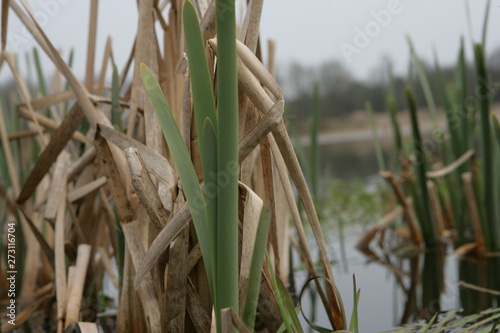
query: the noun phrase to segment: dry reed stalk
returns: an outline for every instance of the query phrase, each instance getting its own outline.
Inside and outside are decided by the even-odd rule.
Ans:
[[[66,123],[58,124],[53,120],[42,115],[36,113],[35,117],[40,125],[45,129],[55,131],[59,128],[67,127]],[[27,108],[22,105],[21,104],[18,108],[19,115],[23,118],[27,120],[32,121],[32,119]],[[78,141],[83,143],[87,143],[88,139],[81,133],[76,131],[72,134],[72,138]],[[71,113],[66,116],[73,117]]]
[[[378,221],[367,231],[364,234],[356,244],[356,248],[361,249],[366,249],[369,245],[377,233],[385,229],[393,222],[399,217],[403,214],[403,208],[399,205],[393,209],[385,215]]]
[[[244,308],[246,293],[247,295],[248,280],[250,276],[250,269],[259,220],[263,206],[263,202],[261,198],[247,186],[242,183],[239,183],[240,196],[244,198],[243,201],[244,206],[243,211],[244,213],[242,223],[243,228],[241,237],[242,241],[241,248],[240,273],[240,308]]]
[[[276,194],[277,228],[277,233],[280,235],[289,235],[289,228],[290,215],[286,199],[285,190],[281,178],[277,177],[275,186],[276,188]],[[278,237],[278,249],[281,260],[281,267],[277,270],[283,274],[280,276],[284,283],[288,283],[288,272],[290,271],[289,260],[289,249],[290,245],[289,241],[289,237]],[[269,39],[268,46],[268,64],[267,66],[270,74],[274,77],[275,75],[275,55],[276,43]],[[278,172],[275,163],[273,168],[274,172]]]
[[[500,296],[500,292],[498,291],[482,287],[471,284],[464,281],[458,281],[459,285],[463,287],[485,293],[496,296]]]
[[[76,332],[83,333],[98,333],[99,331],[97,326],[95,323],[83,322],[78,322],[77,325],[79,329],[80,330]]]
[[[1,6],[1,47],[3,51],[5,48],[6,43],[7,39],[8,19],[8,14],[9,0],[4,0],[6,1],[2,1]]]
[[[73,275],[70,292],[69,292],[67,300],[66,317],[66,326],[73,321],[78,322],[81,303],[88,265],[90,260],[91,246],[86,244],[80,244],[78,247],[78,251],[76,264]]]
[[[121,291],[119,305],[117,313],[117,332],[126,332],[128,333],[148,331],[143,319],[143,311],[141,307],[138,307],[139,304],[138,299],[138,293],[133,289],[132,284],[131,277],[133,274],[129,250],[125,248],[123,275],[123,283]]]
[[[138,222],[135,218],[135,213],[127,197],[124,184],[123,184],[116,164],[109,146],[105,140],[98,131],[96,141],[96,148],[104,170],[109,180],[109,187],[112,197],[115,202],[122,229],[125,237],[126,244],[132,260],[132,264],[135,269],[139,267],[144,258],[145,252],[141,239],[143,233]],[[161,324],[161,316],[159,310],[158,297],[155,292],[152,277],[150,273],[146,273],[144,277],[145,282],[140,289],[140,298],[149,315],[147,319],[149,329],[153,332],[160,332]]]
[[[110,62],[114,63],[113,59],[112,44],[112,40],[111,36],[108,36],[106,43],[100,72],[100,76],[99,76],[97,85],[95,89],[95,92],[98,96],[103,95],[105,87],[105,83],[107,72],[107,67],[109,62]]]
[[[145,208],[154,226],[158,232],[162,230],[164,225],[168,219],[168,215],[170,214],[170,210],[165,209],[162,202],[152,181],[149,173],[147,170],[146,164],[138,152],[136,148],[126,148],[126,154],[128,163],[131,174],[132,183],[141,203]],[[172,198],[170,196],[167,200]]]
[[[479,210],[473,184],[473,177],[471,172],[466,172],[461,175],[462,180],[464,185],[465,194],[466,196],[472,223],[472,227],[474,232],[474,236],[476,241],[476,248],[479,253],[484,253],[485,249],[485,243]]]
[[[272,159],[269,142],[265,137],[260,143],[260,154],[263,177],[262,177],[264,185],[266,203],[270,206],[271,214],[271,220],[269,232],[269,247],[272,252],[273,264],[276,268],[276,275],[281,276],[279,269],[281,265],[280,260],[280,254],[278,246],[277,214],[276,210],[275,189],[275,182],[274,180]]]
[[[21,203],[26,201],[33,193],[40,182],[47,173],[54,162],[56,161],[57,157],[64,148],[83,119],[83,116],[77,103],[75,105],[65,118],[62,123],[55,132],[47,146],[43,151],[29,175],[16,202]]]
[[[65,220],[65,207],[66,203],[63,199],[59,204],[58,210],[55,223],[55,243],[54,247],[55,261],[55,278],[56,288],[57,310],[57,332],[62,333],[65,326],[65,322],[67,302],[67,292],[65,252],[64,247],[65,239],[64,235],[65,233],[64,228]]]
[[[460,246],[456,248],[453,252],[453,256],[460,258],[471,252],[477,248],[477,246],[476,242],[472,242],[474,243],[467,243]]]
[[[103,136],[103,137],[114,145],[124,150],[128,148],[135,148],[146,163],[149,171],[156,177],[163,181],[171,191],[177,186],[177,182],[173,168],[168,160],[158,153],[147,147],[143,144],[136,140],[129,138],[125,135],[109,127],[102,125],[98,125],[98,134]]]
[[[84,198],[91,193],[96,191],[107,183],[107,181],[105,177],[101,177],[99,178],[94,180],[69,192],[67,196],[68,196],[68,201],[72,203],[81,199]]]
[[[247,9],[245,15],[242,25],[240,29],[240,33],[238,39],[247,46],[250,51],[255,54],[257,48],[258,42],[260,21],[263,7],[263,0],[250,0],[247,5]]]
[[[31,231],[30,235],[31,235],[30,241],[36,241],[33,246],[36,246],[36,251],[38,254],[43,253],[48,260],[49,265],[53,270],[54,266],[53,251],[51,247],[48,243],[43,234],[41,233],[39,225],[41,224],[41,215],[35,212],[35,220],[29,216],[25,208],[19,208],[21,214],[24,219],[24,223]],[[27,269],[31,269],[34,267],[38,267],[39,261],[33,263],[33,265]],[[32,272],[34,273],[31,278],[36,277],[36,272]]]
[[[55,166],[52,177],[51,187],[50,188],[44,213],[44,218],[52,222],[55,221],[56,216],[60,208],[61,202],[65,202],[66,196],[67,176],[67,172],[68,166],[70,159],[70,154],[64,151],[58,156]]]
[[[189,222],[191,217],[189,211],[188,205],[184,204],[174,215],[151,244],[147,252],[142,261],[141,265],[137,268],[137,272],[134,279],[134,287],[138,288],[142,280],[150,269],[151,269],[170,244],[179,234],[182,230]]]
[[[189,230],[189,226],[185,226],[176,238],[174,243],[170,246],[169,253],[168,270],[166,280],[166,288],[162,297],[165,310],[162,326],[167,328],[169,332],[180,331],[184,331],[187,286],[186,285],[187,277],[188,273],[186,265],[188,256]]]
[[[49,260],[50,267],[54,272],[54,261],[53,252],[41,232],[42,216],[38,211],[31,212],[31,216],[26,212],[30,209],[26,207],[19,208],[21,214],[20,218],[23,228],[23,232],[25,236],[25,240],[30,246],[26,249],[25,256],[25,270],[22,282],[23,287],[21,290],[19,298],[22,301],[27,301],[32,299],[37,287],[37,279],[40,272],[41,260],[40,255],[41,251]]]
[[[222,332],[225,333],[229,333],[234,332],[235,328],[237,332],[242,333],[250,333],[250,332],[241,319],[234,311],[232,308],[222,309],[221,321],[222,319]]]
[[[429,191],[430,199],[432,205],[438,233],[441,238],[443,236],[445,231],[444,220],[443,212],[441,207],[441,203],[440,203],[438,191],[434,182],[428,179],[427,183],[427,187]]]
[[[20,140],[18,139],[32,138],[38,135],[38,132],[36,131],[22,131],[18,132],[9,134],[7,140],[10,142]],[[45,129],[44,131],[43,129],[43,133],[46,133]]]
[[[89,27],[87,53],[86,69],[85,74],[85,85],[88,91],[92,92],[93,88],[94,76],[94,70],[95,54],[97,34],[98,8],[98,0],[91,0],[90,4]]]
[[[115,269],[112,264],[108,253],[107,249],[103,247],[99,247],[99,253],[101,256],[101,262],[104,267],[107,274],[108,274],[113,285],[118,291],[120,287],[119,284],[119,280],[116,274]]]
[[[187,286],[186,309],[189,316],[197,332],[206,332],[210,330],[211,321],[210,317],[205,310],[202,304],[202,300],[195,289],[191,282],[192,281],[188,281]]]
[[[406,198],[400,184],[394,179],[394,175],[389,172],[380,172],[380,174],[388,183],[392,188],[398,202],[403,208],[404,215],[409,227],[411,237],[414,244],[418,246],[422,243],[422,237],[412,205],[408,203],[408,198]]]
[[[452,163],[445,167],[439,170],[429,171],[426,173],[426,177],[431,178],[437,178],[445,176],[456,170],[456,169],[462,165],[474,156],[475,156],[475,151],[471,149],[465,153]]]

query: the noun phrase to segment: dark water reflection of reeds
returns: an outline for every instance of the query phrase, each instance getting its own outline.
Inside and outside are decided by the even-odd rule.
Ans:
[[[336,178],[345,179],[364,178],[378,173],[377,162],[373,147],[373,142],[369,141],[363,142],[347,143],[340,145],[325,145],[320,147],[320,170],[322,176],[326,178]]]
[[[337,285],[343,296],[348,321],[352,310],[352,274],[356,275],[357,285],[361,290],[359,309],[360,332],[380,332],[400,325],[409,324],[421,319],[430,320],[435,313],[458,309],[457,314],[463,316],[476,313],[489,308],[500,306],[500,297],[461,286],[460,281],[486,289],[500,291],[500,257],[496,256],[456,258],[452,255],[453,249],[450,244],[431,250],[387,253],[379,248],[362,253],[355,249],[355,244],[363,232],[355,227],[349,227],[343,245],[338,237],[338,230],[324,231],[333,248],[332,258],[336,258],[337,262],[333,265]],[[320,146],[320,174],[324,179],[335,178],[345,180],[377,178],[378,168],[372,140]],[[320,304],[319,298],[310,294],[315,292],[308,291],[302,301],[304,312],[318,324],[328,327],[326,316]],[[298,271],[298,282],[296,287],[299,291],[305,279]],[[389,158],[390,152],[386,150],[384,154]],[[343,247],[346,251],[345,255],[340,254]]]
[[[476,313],[489,308],[500,306],[500,296],[495,296],[460,286],[461,281],[483,288],[500,291],[500,257],[469,257],[459,259],[452,255],[451,245],[444,245],[437,249],[425,251],[399,251],[389,254],[377,249],[360,252],[355,248],[351,238],[346,237],[347,263],[338,262],[333,265],[337,285],[343,296],[348,320],[352,309],[352,274],[356,275],[357,287],[361,289],[361,297],[358,309],[361,332],[380,332],[401,325],[410,324],[421,319],[430,320],[436,312],[443,313],[457,308],[457,315],[463,316]],[[311,297],[309,290],[302,302],[306,315],[315,317],[315,322],[328,328],[326,318],[317,297]],[[340,260],[340,253],[334,253],[333,257]],[[299,291],[302,285],[297,285]]]

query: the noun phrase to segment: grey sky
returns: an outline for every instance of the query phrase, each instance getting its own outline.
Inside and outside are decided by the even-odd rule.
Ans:
[[[316,64],[333,58],[339,60],[358,78],[369,78],[384,54],[389,55],[400,74],[406,70],[409,53],[405,36],[410,35],[420,56],[431,61],[433,46],[437,49],[441,62],[447,64],[455,61],[461,36],[466,36],[466,43],[471,41],[468,31],[464,1],[468,1],[471,11],[474,40],[480,40],[486,0],[312,0],[266,0],[261,25],[261,32],[264,41],[270,38],[276,39],[278,67],[285,68],[288,63],[295,61],[305,64]],[[75,48],[75,72],[81,76],[85,66],[89,1],[51,0],[30,1],[50,39],[61,49],[65,59],[71,47]],[[123,66],[129,54],[137,24],[136,1],[101,0],[99,6],[96,72],[100,64],[107,35],[113,36],[113,47],[118,67]],[[11,12],[8,50],[19,53],[30,52],[34,42],[23,30],[15,15]],[[500,44],[497,33],[500,29],[500,0],[492,0],[488,28],[487,51],[491,51]],[[357,46],[355,42],[357,27],[364,32],[368,29],[371,36],[365,35],[362,47],[356,47],[358,53],[351,53],[350,62],[341,50],[341,45]],[[378,24],[374,13],[388,12],[395,8],[390,18],[382,15]],[[471,60],[470,47],[468,53]]]
[[[334,58],[340,60],[356,77],[367,78],[371,75],[372,69],[379,64],[382,56],[387,53],[393,61],[399,73],[406,71],[409,57],[409,52],[405,35],[411,36],[418,54],[428,60],[432,60],[433,47],[436,48],[441,62],[448,64],[456,61],[461,35],[470,44],[470,39],[464,0],[317,0],[313,1],[293,0],[269,0],[265,2],[261,31],[264,38],[275,38],[277,42],[277,58],[284,63],[295,61],[312,64]],[[492,0],[489,16],[487,47],[487,51],[491,51],[500,45],[498,34],[500,30],[500,0]],[[359,54],[353,53],[349,62],[341,50],[342,43],[353,45],[357,29],[371,28],[372,37],[368,46],[359,49]],[[473,38],[480,41],[485,8],[487,0],[468,0],[471,11]],[[373,12],[388,11],[388,7],[398,5],[396,14],[392,14],[385,27],[380,26],[379,32],[373,24],[377,24]],[[471,60],[470,46],[468,47],[469,60]]]

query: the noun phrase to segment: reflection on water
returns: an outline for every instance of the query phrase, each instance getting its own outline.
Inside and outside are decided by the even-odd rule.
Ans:
[[[489,257],[485,258],[465,260],[460,261],[459,268],[459,272],[461,279],[465,282],[476,285],[480,287],[498,291],[500,288],[499,276],[500,272],[500,257]],[[483,310],[488,308],[500,306],[500,296],[494,296],[490,294],[467,288],[462,288],[460,294],[460,300],[465,313],[470,314],[474,313],[478,310]]]
[[[357,287],[362,290],[358,309],[361,332],[379,332],[421,319],[429,320],[437,312],[443,312],[455,309],[462,309],[462,315],[477,313],[482,310],[500,305],[500,296],[495,296],[460,286],[461,281],[492,290],[500,290],[500,257],[470,258],[458,259],[451,254],[451,246],[444,246],[430,251],[422,252],[410,247],[396,249],[391,253],[384,253],[379,249],[360,251],[355,249],[355,243],[360,234],[360,230],[351,229],[346,240],[347,262],[341,265],[340,244],[331,241],[333,258],[338,261],[333,266],[336,283],[343,297],[348,322],[352,309],[352,274],[356,275]],[[326,316],[319,300],[314,297],[314,287],[312,283],[302,300],[302,306],[308,318],[314,320],[316,324],[329,328]],[[296,289],[300,289],[308,278],[300,272],[295,272]],[[330,234],[331,240],[336,239],[331,230]]]
[[[340,145],[326,145],[320,147],[321,173],[325,178],[338,178],[343,179],[364,178],[378,173],[377,162],[373,147],[373,142],[369,141],[364,142],[347,143]]]

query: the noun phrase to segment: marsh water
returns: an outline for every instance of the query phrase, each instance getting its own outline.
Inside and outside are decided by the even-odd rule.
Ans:
[[[362,253],[354,246],[368,226],[360,226],[353,221],[343,231],[339,230],[336,221],[326,221],[323,225],[333,264],[335,282],[341,293],[349,322],[353,304],[353,274],[356,278],[357,288],[361,290],[358,311],[360,332],[381,332],[401,325],[413,323],[422,319],[429,320],[435,313],[460,308],[460,314],[467,315],[492,307],[500,306],[500,297],[477,291],[461,285],[461,281],[487,289],[500,290],[500,257],[472,258],[458,258],[452,254],[454,250],[452,244],[445,244],[439,248],[423,252],[408,246],[395,243],[393,248],[383,250],[373,241],[369,251]],[[324,177],[340,178],[350,180],[361,177],[366,180],[368,185],[377,179],[377,165],[372,143],[352,143],[343,146],[333,145],[321,147],[322,172]],[[308,289],[302,298],[301,303],[305,316],[316,324],[329,329],[328,321],[320,300],[313,291]],[[305,273],[299,270],[294,273],[295,286],[298,294],[307,280]],[[315,283],[309,283],[312,290]]]
[[[500,298],[461,286],[461,281],[488,289],[500,290],[500,257],[459,259],[452,254],[453,250],[451,244],[444,245],[440,248],[424,252],[417,251],[410,246],[395,249],[390,253],[384,253],[375,244],[372,253],[362,253],[354,247],[362,230],[356,227],[346,229],[343,244],[334,229],[327,231],[327,238],[334,264],[332,265],[336,284],[341,293],[349,322],[353,304],[353,276],[355,276],[357,287],[361,291],[358,309],[360,332],[382,332],[401,325],[410,324],[422,319],[429,320],[437,312],[444,312],[454,309],[460,309],[460,314],[467,315],[500,305]],[[315,296],[315,292],[308,289],[301,299],[305,317],[317,324],[329,329],[328,321],[319,297]],[[307,281],[307,277],[303,271],[296,271],[294,277],[298,293]],[[345,246],[345,256],[343,259],[341,246]],[[314,287],[312,282],[310,288]]]

